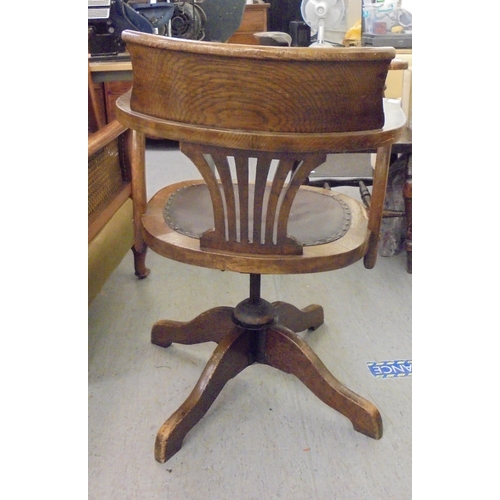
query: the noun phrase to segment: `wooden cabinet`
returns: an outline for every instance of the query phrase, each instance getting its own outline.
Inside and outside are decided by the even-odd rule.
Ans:
[[[97,111],[104,123],[110,123],[115,117],[115,100],[130,89],[132,85],[132,80],[118,80],[116,81],[102,82],[93,84],[97,102]]]
[[[115,118],[115,102],[119,97],[125,93],[130,89],[132,85],[132,81],[128,80],[105,82],[104,85],[104,94],[106,106],[107,119],[108,123]]]
[[[254,45],[259,44],[253,35],[254,33],[259,32],[268,31],[268,10],[271,4],[267,3],[246,4],[241,24],[237,31],[230,37],[227,43],[244,44],[249,44]]]
[[[99,124],[104,124],[108,123],[106,117],[106,108],[104,94],[104,85],[101,83],[97,83],[93,82],[92,84],[93,94],[92,101],[89,93],[89,131],[95,132],[99,128]],[[95,118],[91,118],[91,113],[95,113]],[[96,120],[96,122],[92,122],[92,119]],[[90,106],[94,106],[92,110]]]

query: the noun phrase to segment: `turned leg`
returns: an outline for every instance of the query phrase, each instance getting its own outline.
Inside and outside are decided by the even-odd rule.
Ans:
[[[372,269],[375,265],[377,259],[381,224],[384,208],[385,194],[387,190],[389,167],[391,152],[391,146],[382,146],[377,149],[376,161],[373,180],[373,185],[370,202],[368,225],[369,234],[368,247],[363,259],[365,269]]]
[[[286,328],[276,325],[268,328],[266,332],[265,349],[265,358],[270,365],[285,372],[296,376],[321,400],[348,418],[352,423],[355,430],[375,439],[380,439],[382,435],[382,421],[379,411],[373,404],[357,395],[342,384],[331,374],[305,341]]]
[[[163,347],[168,347],[173,342],[183,344],[195,344],[212,341],[219,343],[221,339],[232,331],[235,325],[232,319],[232,313],[234,308],[230,307],[220,306],[206,311],[190,321],[183,322],[168,320],[160,320],[153,325],[151,336],[151,342],[156,345]]]
[[[406,177],[406,181],[404,187],[404,195],[407,229],[405,243],[405,249],[407,253],[407,272],[411,274],[412,272],[412,156],[410,153],[407,165]]]
[[[142,223],[141,219],[146,210],[147,202],[145,175],[145,135],[136,131],[132,131],[131,138],[128,150],[130,155],[131,177],[131,184],[133,208],[134,245],[133,246],[135,275],[141,279],[146,277],[150,272],[145,263],[147,248],[142,235]]]
[[[155,457],[158,462],[163,463],[173,456],[181,448],[183,440],[187,434],[206,413],[228,381],[254,362],[250,355],[250,337],[253,333],[235,326],[232,332],[219,343],[195,387],[188,398],[180,407],[163,425],[157,434],[155,446]]]
[[[294,332],[300,332],[309,329],[315,329],[324,323],[324,316],[323,309],[320,305],[312,304],[301,310],[291,304],[285,302],[277,301],[272,304],[278,317],[278,323],[286,327]]]
[[[134,263],[135,275],[140,279],[147,277],[150,273],[150,269],[147,268],[145,262],[147,252],[147,248],[144,244],[144,248],[140,251],[136,250],[135,246],[131,248],[134,256]]]

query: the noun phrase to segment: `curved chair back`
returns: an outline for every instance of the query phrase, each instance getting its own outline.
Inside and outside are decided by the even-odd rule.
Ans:
[[[396,53],[394,48],[336,48],[330,49],[247,46],[173,39],[129,32],[124,32],[122,36],[131,55],[134,72],[134,84],[131,103],[132,110],[166,120],[210,128],[264,132],[319,133],[348,132],[379,129],[384,126],[383,95],[385,82],[390,63]]]
[[[382,159],[376,163],[380,172],[375,174],[373,199],[374,213],[370,214],[369,229],[374,233],[372,246],[376,250],[386,184],[390,146],[404,126],[404,116],[389,117],[383,95],[387,72],[396,52],[394,48],[335,48],[327,49],[291,47],[248,46],[175,39],[124,30],[122,35],[132,59],[134,80],[131,94],[118,101],[117,117],[133,130],[180,141],[182,149],[198,167],[209,189],[214,213],[214,228],[200,236],[201,248],[243,253],[301,255],[303,244],[288,235],[288,217],[297,193],[311,172],[326,160],[326,153],[357,151],[378,151]],[[126,113],[119,112],[124,103],[128,108]]]

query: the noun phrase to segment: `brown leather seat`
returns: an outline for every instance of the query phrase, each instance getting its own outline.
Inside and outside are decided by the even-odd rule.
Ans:
[[[405,127],[405,118],[399,106],[383,99],[385,77],[396,50],[389,48],[341,48],[323,49],[233,45],[179,40],[133,32],[122,33],[132,58],[134,81],[133,90],[117,100],[117,118],[136,133],[132,171],[133,193],[135,207],[137,275],[146,276],[145,258],[147,247],[168,258],[193,265],[250,274],[250,297],[233,307],[216,307],[184,323],[165,319],[153,325],[152,342],[166,348],[173,342],[189,344],[214,340],[219,344],[187,401],[159,429],[155,449],[156,460],[164,462],[180,449],[184,436],[204,415],[227,381],[253,362],[265,363],[297,376],[323,401],[349,418],[356,430],[377,439],[382,435],[382,420],[376,407],[339,383],[296,332],[323,324],[323,308],[314,304],[302,310],[283,302],[270,303],[260,297],[260,275],[312,273],[338,269],[363,259],[367,269],[375,265],[391,145]],[[370,209],[347,195],[303,185],[310,172],[325,161],[326,153],[377,150]],[[203,181],[186,181],[162,188],[147,204],[144,177],[144,134],[176,140],[201,173]]]

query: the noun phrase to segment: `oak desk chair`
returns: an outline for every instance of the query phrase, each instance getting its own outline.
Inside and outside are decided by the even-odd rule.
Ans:
[[[219,343],[190,396],[158,431],[155,447],[155,459],[163,464],[179,450],[187,433],[206,413],[227,381],[253,363],[264,363],[297,376],[316,396],[351,420],[355,430],[378,440],[382,435],[381,415],[375,406],[339,383],[297,333],[323,324],[323,308],[315,303],[301,310],[288,303],[265,301],[260,294],[261,274],[314,273],[342,268],[363,259],[367,269],[375,265],[391,145],[405,127],[405,118],[400,106],[383,100],[384,81],[395,50],[391,48],[342,48],[329,50],[237,45],[183,40],[125,31],[122,35],[133,60],[133,89],[117,100],[117,118],[126,126],[135,130],[136,152],[133,156],[132,178],[136,229],[135,250],[145,255],[147,247],[161,255],[191,265],[250,274],[249,298],[234,307],[215,307],[186,322],[159,320],[152,328],[152,343],[166,348],[173,342],[189,344],[211,341]],[[370,209],[351,197],[303,184],[309,173],[324,161],[328,152],[346,152],[374,148],[377,155]],[[144,172],[144,134],[180,141],[180,149],[193,161],[204,180],[185,181],[163,188],[146,203]],[[145,275],[148,271],[144,264],[135,274]]]

